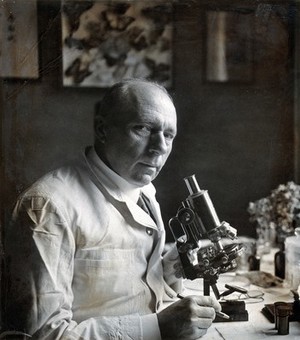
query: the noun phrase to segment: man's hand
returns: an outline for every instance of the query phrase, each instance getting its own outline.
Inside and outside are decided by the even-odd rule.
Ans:
[[[184,340],[194,340],[199,338],[205,334],[215,318],[215,311],[221,311],[221,306],[215,298],[211,296],[188,296],[174,303],[157,314],[162,340],[173,340],[177,339]]]
[[[180,259],[177,248],[175,243],[171,244],[166,244],[165,247],[163,256],[163,260],[164,276],[169,285],[176,281],[179,277],[180,278],[184,277],[184,274]]]

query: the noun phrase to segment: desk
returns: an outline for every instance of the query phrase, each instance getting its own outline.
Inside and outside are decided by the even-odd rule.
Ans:
[[[214,323],[209,329],[207,334],[202,338],[212,340],[219,339],[234,340],[258,340],[270,338],[295,339],[300,339],[300,322],[294,321],[289,323],[289,335],[278,335],[274,327],[274,323],[272,323],[260,312],[266,303],[273,303],[277,301],[285,301],[289,302],[293,301],[290,290],[285,288],[273,288],[263,289],[256,286],[250,285],[249,290],[256,289],[263,290],[265,294],[263,302],[248,304],[246,302],[246,308],[249,315],[249,321],[231,322],[224,322]]]
[[[200,339],[207,340],[255,340],[272,339],[277,338],[279,339],[300,340],[300,322],[294,321],[289,323],[289,335],[278,335],[274,327],[274,323],[271,323],[261,312],[264,305],[278,301],[293,302],[293,297],[290,291],[289,287],[283,288],[262,288],[251,284],[240,276],[238,276],[234,273],[225,273],[220,276],[217,285],[221,293],[225,289],[224,284],[229,283],[242,286],[249,290],[260,290],[264,292],[264,301],[250,304],[246,303],[246,308],[249,315],[249,321],[229,322],[221,322],[213,323],[211,327],[208,330],[206,335]],[[203,279],[192,280],[185,280],[184,285],[184,290],[183,295],[203,295]],[[266,255],[262,265],[263,270],[273,273],[273,265],[274,267],[273,257],[275,250],[270,254]]]

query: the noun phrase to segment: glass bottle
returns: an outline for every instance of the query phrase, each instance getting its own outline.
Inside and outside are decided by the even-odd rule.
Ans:
[[[276,276],[283,279],[285,278],[285,244],[283,240],[280,242],[279,243],[279,251],[276,252],[274,256],[274,266],[275,264],[274,272],[275,276]]]
[[[297,290],[300,283],[300,227],[295,228],[295,236],[290,236],[286,238],[285,243],[285,282],[289,285],[291,289]]]

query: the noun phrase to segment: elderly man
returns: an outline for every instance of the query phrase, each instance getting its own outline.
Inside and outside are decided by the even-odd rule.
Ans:
[[[158,174],[169,156],[176,133],[176,110],[170,97],[163,87],[143,80],[131,79],[115,84],[106,94],[97,109],[95,117],[95,142],[76,163],[51,172],[39,180],[20,196],[13,213],[13,221],[6,233],[6,262],[8,283],[5,294],[8,299],[5,303],[5,334],[27,334],[35,339],[132,339],[156,340],[161,339],[196,339],[202,336],[213,321],[216,311],[220,311],[220,304],[212,297],[201,297],[191,296],[175,302],[176,295],[181,286],[181,280],[176,277],[174,267],[177,259],[175,247],[163,256],[164,252],[165,233],[158,203],[155,198],[155,190],[151,182]],[[162,302],[168,300],[174,301],[164,309]]]

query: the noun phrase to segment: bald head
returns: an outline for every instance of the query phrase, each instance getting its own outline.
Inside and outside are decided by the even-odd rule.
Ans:
[[[98,106],[95,118],[95,149],[102,160],[114,171],[131,183],[141,187],[153,180],[159,172],[171,152],[173,140],[177,132],[176,125],[176,111],[172,99],[164,88],[159,85],[142,80],[130,79],[116,84],[107,92],[102,101]]]
[[[152,98],[163,96],[167,96],[173,104],[173,100],[167,91],[164,87],[156,83],[147,81],[142,79],[125,79],[115,84],[110,88],[108,90],[100,102],[96,106],[95,116],[94,118],[96,127],[98,119],[104,117],[108,120],[113,120],[119,117],[121,112],[127,111],[129,109],[133,106],[140,105],[141,99],[148,96],[150,91],[152,94],[154,90],[155,96]]]

